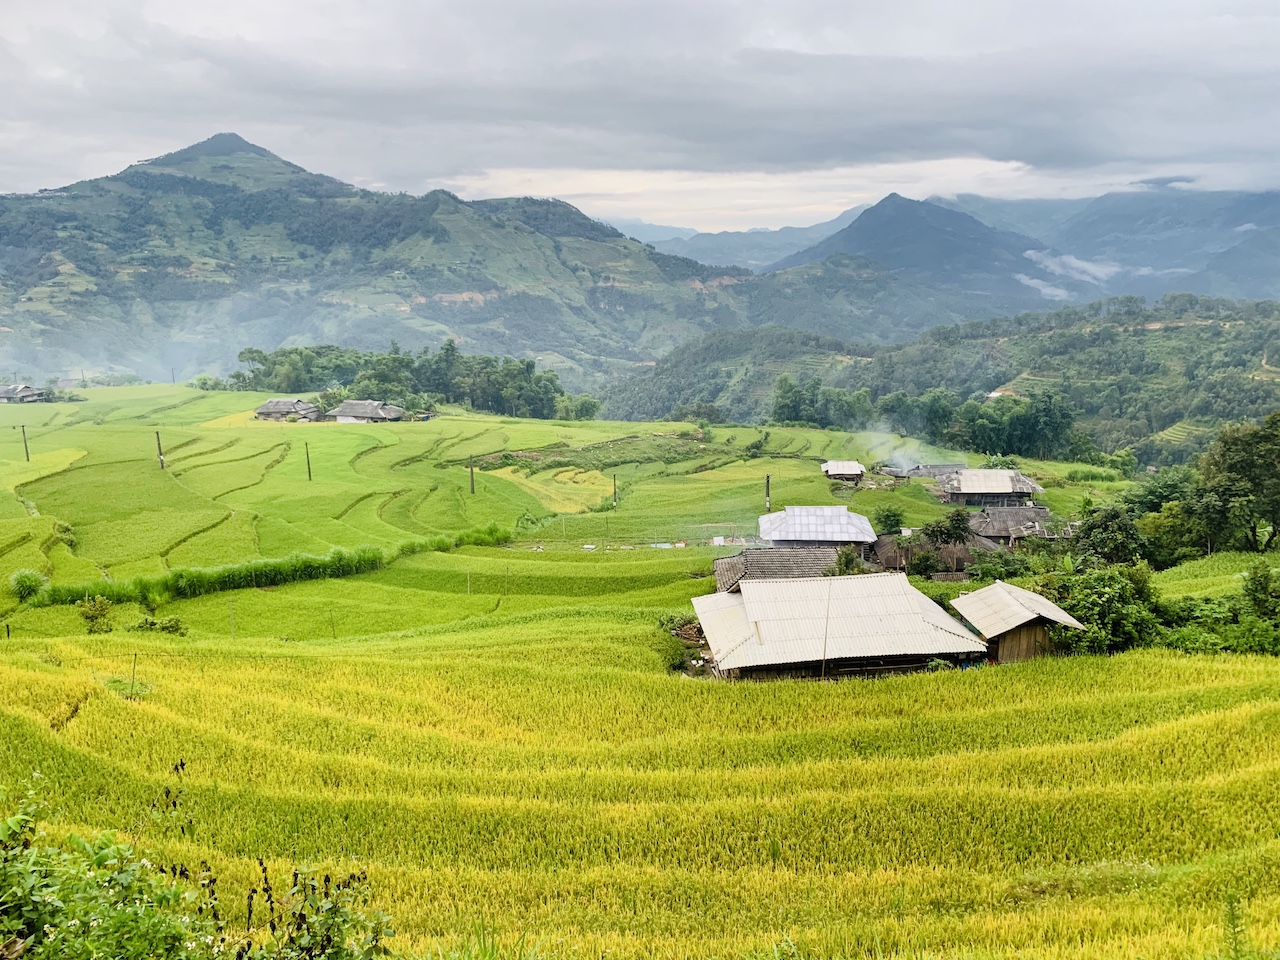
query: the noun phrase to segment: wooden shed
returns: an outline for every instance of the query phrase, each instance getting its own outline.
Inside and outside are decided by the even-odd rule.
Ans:
[[[975,592],[962,595],[951,601],[952,605],[987,641],[992,658],[1002,663],[1025,660],[1051,653],[1048,625],[1057,624],[1076,629],[1085,629],[1083,625],[1049,600],[1031,591],[998,580],[989,586]]]
[[[1035,494],[1044,492],[1043,487],[1017,470],[999,469],[963,469],[937,478],[940,491],[944,499],[953,504],[970,506],[1013,507],[1030,505]]]
[[[860,483],[865,474],[865,466],[857,460],[830,460],[821,463],[821,470],[828,479],[846,481],[851,481],[856,485]]]

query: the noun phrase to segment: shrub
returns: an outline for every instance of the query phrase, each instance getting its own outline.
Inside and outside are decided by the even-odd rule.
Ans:
[[[113,628],[111,617],[112,601],[102,596],[95,596],[77,601],[75,605],[87,624],[87,632],[91,634],[111,632]]]
[[[179,636],[186,636],[188,630],[178,617],[166,617],[157,619],[148,615],[133,625],[132,629],[136,631],[148,631],[161,632]]]
[[[927,577],[940,571],[942,567],[940,559],[934,551],[922,550],[915,553],[908,562],[906,571],[909,575]]]
[[[21,602],[27,602],[39,594],[48,585],[48,578],[40,572],[30,569],[18,569],[10,577],[11,592]]]

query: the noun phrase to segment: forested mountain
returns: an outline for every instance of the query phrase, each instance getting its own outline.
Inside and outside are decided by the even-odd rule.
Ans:
[[[799,381],[815,377],[830,387],[866,391],[873,404],[895,393],[914,398],[939,390],[949,393],[953,404],[999,390],[1018,395],[1052,393],[1068,399],[1078,413],[1077,423],[1107,452],[1133,446],[1145,462],[1177,461],[1203,446],[1220,423],[1264,415],[1280,407],[1280,304],[1171,295],[1148,307],[1135,297],[1112,298],[1083,306],[930,329],[910,344],[876,348],[799,337],[788,331],[758,330],[750,337],[710,336],[659,361],[655,368],[609,388],[604,395],[607,416],[660,417],[678,405],[716,404],[730,419],[763,419],[770,415],[774,381],[784,373]]]
[[[227,372],[245,343],[263,349],[329,342],[366,350],[386,349],[393,339],[410,351],[455,338],[470,352],[537,358],[571,384],[591,387],[711,330],[778,324],[877,342],[900,340],[936,323],[989,315],[988,304],[902,276],[875,262],[842,258],[758,278],[740,267],[712,267],[642,245],[560,201],[520,198],[466,202],[442,190],[417,197],[369,192],[304,170],[230,133],[129,168],[118,174],[32,195],[0,197],[0,366],[30,380],[78,369],[125,370],[153,377]]]

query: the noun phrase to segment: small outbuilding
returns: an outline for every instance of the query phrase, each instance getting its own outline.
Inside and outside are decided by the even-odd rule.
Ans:
[[[712,563],[718,592],[737,592],[742,580],[812,578],[822,576],[824,572],[836,564],[839,550],[833,546],[801,547],[751,548],[732,556],[717,559]]]
[[[865,468],[863,464],[855,460],[829,460],[821,464],[821,470],[828,479],[854,482],[855,486],[860,483],[865,474]]]
[[[42,389],[26,384],[13,384],[5,386],[0,386],[0,403],[16,403],[43,402],[47,400],[46,392]]]
[[[762,678],[789,676],[828,676],[909,671],[941,659],[955,664],[987,658],[987,645],[909,583],[906,576],[897,572],[837,577],[742,581],[738,592],[712,594],[692,599],[711,652],[712,669],[719,677]]]
[[[314,422],[321,419],[323,415],[319,407],[302,399],[275,398],[268,401],[255,411],[256,418],[260,420],[286,421],[292,418],[298,421]]]
[[[1035,494],[1044,492],[1043,487],[1017,470],[1003,469],[964,469],[936,478],[944,500],[957,505],[991,507],[1016,507],[1033,505],[1031,499]]]
[[[1052,623],[1081,630],[1085,627],[1051,601],[1031,591],[998,580],[989,586],[971,593],[963,594],[951,601],[952,605],[988,642],[992,658],[1002,663],[1019,661],[1047,655],[1052,651],[1047,628]]]
[[[377,400],[346,400],[325,415],[324,419],[331,422],[348,423],[364,423],[398,421],[405,419],[408,413],[402,408]]]

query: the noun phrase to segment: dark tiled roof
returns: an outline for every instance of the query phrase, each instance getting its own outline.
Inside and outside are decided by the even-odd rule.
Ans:
[[[984,537],[998,537],[1003,538],[1033,535],[1043,536],[1048,532],[1046,526],[1051,516],[1050,511],[1044,507],[988,507],[970,516],[969,521],[971,530]]]
[[[379,401],[373,400],[347,400],[325,415],[329,417],[350,417],[380,420],[397,420],[406,416],[406,411],[402,408]]]
[[[275,398],[266,402],[254,412],[259,415],[294,415],[306,418],[314,418],[320,415],[320,409],[315,405],[300,399]]]
[[[835,547],[778,547],[749,549],[737,555],[716,560],[713,564],[718,592],[732,591],[741,580],[810,578],[819,576],[836,563],[838,551]]]

